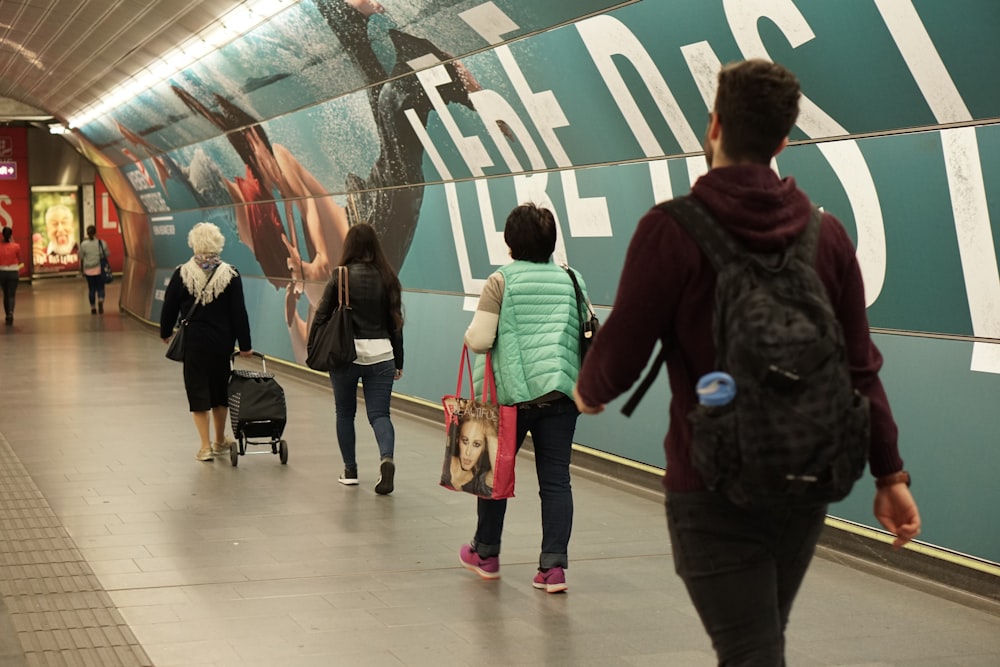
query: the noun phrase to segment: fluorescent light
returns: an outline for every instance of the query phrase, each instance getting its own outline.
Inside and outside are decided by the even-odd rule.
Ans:
[[[271,17],[290,6],[285,0],[256,0],[258,1],[249,3],[249,7],[252,12],[260,17],[262,21]]]
[[[213,50],[212,46],[200,37],[195,37],[184,43],[179,49],[192,63],[209,54]]]
[[[204,57],[232,42],[281,11],[295,5],[291,0],[245,0],[243,4],[222,17],[210,28],[190,38],[168,54],[157,59],[146,68],[138,72],[103,97],[101,101],[84,108],[69,120],[69,128],[79,127],[98,119],[160,83],[169,79]]]
[[[223,17],[222,22],[227,29],[239,34],[243,34],[251,28],[255,26],[258,21],[258,17],[244,5],[233,10]]]
[[[153,64],[148,68],[153,77],[157,79],[157,82],[165,80],[174,74],[179,68],[175,66],[169,59],[170,55],[168,57]]]
[[[204,40],[214,49],[222,48],[240,35],[226,26],[220,23],[210,31],[204,35]]]
[[[164,62],[171,70],[170,72],[164,79],[170,78],[175,73],[188,67],[193,63],[193,59],[187,54],[178,48],[168,54],[163,58]]]

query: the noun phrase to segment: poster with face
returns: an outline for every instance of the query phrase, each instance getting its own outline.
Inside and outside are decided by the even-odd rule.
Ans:
[[[78,191],[76,187],[70,188],[62,186],[32,186],[32,254],[33,274],[38,275],[74,272],[79,271],[79,216]]]
[[[491,498],[497,471],[498,441],[500,415],[498,406],[466,398],[447,397],[444,401],[448,426],[446,449],[441,481],[441,485],[453,490],[462,491],[486,498]]]

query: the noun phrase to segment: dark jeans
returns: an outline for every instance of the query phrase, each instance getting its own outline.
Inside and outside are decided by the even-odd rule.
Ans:
[[[519,450],[528,432],[532,434],[542,516],[542,539],[539,568],[568,567],[568,550],[573,518],[573,502],[569,470],[573,438],[579,412],[571,399],[563,398],[541,407],[524,407],[517,410],[517,446]],[[482,558],[499,555],[507,500],[488,500],[480,498],[477,502],[478,519],[476,533],[471,545]]]
[[[390,360],[370,365],[352,364],[344,369],[332,371],[330,377],[335,399],[337,437],[345,467],[357,466],[355,420],[357,408],[357,383],[361,379],[368,420],[374,432],[381,458],[392,457],[394,453],[394,428],[390,419],[390,402],[395,373],[395,361]]]
[[[95,276],[85,275],[88,286],[88,296],[89,302],[92,307],[95,305],[95,295],[102,303],[105,299],[105,284],[103,274],[99,274]]]
[[[0,287],[2,287],[4,312],[7,317],[13,317],[15,302],[15,296],[18,285],[18,271],[4,270],[0,272]]]
[[[784,632],[793,602],[813,555],[825,518],[827,506],[769,510],[746,510],[733,505],[719,493],[705,492],[667,493],[667,519],[676,571],[683,580],[716,651],[720,667],[778,667],[784,665]]]

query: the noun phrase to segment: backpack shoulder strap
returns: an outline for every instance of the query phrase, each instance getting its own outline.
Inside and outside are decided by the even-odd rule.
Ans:
[[[731,262],[733,258],[746,253],[742,246],[719,224],[704,205],[691,195],[687,195],[660,204],[656,207],[671,216],[695,241],[708,258],[717,272]]]
[[[795,241],[792,246],[791,252],[798,258],[813,266],[815,266],[821,228],[822,212],[815,204],[812,204],[810,218],[805,229]]]
[[[647,392],[649,388],[658,376],[661,365],[665,363],[667,354],[666,350],[666,346],[661,344],[659,352],[646,375],[620,410],[626,417],[630,417],[641,400]]]

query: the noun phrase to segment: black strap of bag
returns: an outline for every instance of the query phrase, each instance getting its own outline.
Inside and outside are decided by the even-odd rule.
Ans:
[[[597,330],[598,324],[595,312],[589,302],[584,296],[580,287],[577,279],[573,270],[565,265],[562,268],[567,272],[573,284],[575,292],[578,319],[580,324],[581,344],[581,357],[585,354]],[[587,318],[585,321],[583,313],[585,309],[587,313]]]
[[[350,309],[349,280],[349,271],[347,266],[337,266],[338,278],[338,307]]]
[[[570,278],[574,287],[576,298],[578,319],[582,327],[584,319],[582,313],[585,306],[589,315],[593,316],[594,314],[590,306],[586,301],[579,286],[578,282],[574,273],[568,266],[561,267],[566,271]]]
[[[196,297],[191,307],[185,316],[180,321],[182,326],[189,322],[195,310],[199,304],[199,300],[204,293],[211,281],[216,271],[221,264],[213,268],[208,277],[205,284]]]

